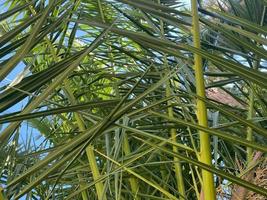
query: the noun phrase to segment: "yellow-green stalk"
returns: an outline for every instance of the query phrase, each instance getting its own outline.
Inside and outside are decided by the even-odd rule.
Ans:
[[[59,61],[58,56],[57,58],[56,52],[52,44],[48,38],[46,35],[45,40],[50,50],[55,61]],[[78,179],[80,183],[79,184],[81,188],[82,189],[86,187],[86,185],[85,181],[82,180],[81,174],[78,174]],[[88,200],[88,197],[86,189],[81,192],[82,198],[84,200]],[[76,119],[78,123],[79,126],[80,124],[80,128],[83,125],[82,122],[77,114],[78,113],[75,113]],[[35,15],[36,15],[36,12],[32,5],[29,6],[29,7],[32,14]],[[80,1],[77,1],[76,4],[76,8],[79,5]],[[70,87],[68,87],[68,93],[71,94]],[[72,98],[70,98],[73,102],[75,98],[72,94],[72,96]],[[65,86],[66,88],[66,84],[68,86],[67,80],[64,82],[66,83]],[[25,1],[28,3],[28,0]]]
[[[79,182],[80,189],[82,189],[86,188],[87,184],[86,183],[83,179],[83,178],[82,174],[78,173],[77,175]],[[87,200],[88,199],[88,195],[86,190],[84,190],[81,192],[82,198],[82,200]]]
[[[5,200],[6,198],[4,196],[3,191],[4,191],[2,187],[0,187],[0,200]]]
[[[200,200],[200,196],[198,187],[197,182],[195,177],[194,168],[195,168],[195,170],[197,174],[198,177],[198,169],[196,168],[195,167],[193,168],[191,164],[189,164],[189,166],[190,170],[193,183],[194,188],[197,198],[197,200]],[[187,154],[186,152],[187,156],[189,156],[188,153]]]
[[[196,83],[196,91],[198,96],[205,98],[205,92],[204,79],[202,65],[202,59],[200,55],[194,54],[194,60]],[[211,165],[212,163],[210,143],[210,139],[209,134],[199,130],[200,138],[200,161],[206,164]],[[205,170],[202,170],[202,177],[203,181],[202,190],[205,200],[215,200],[215,194],[214,179],[213,174]],[[201,48],[200,43],[200,35],[199,20],[197,4],[197,0],[191,0],[192,20],[193,24],[192,31],[194,47]],[[207,109],[204,101],[197,99],[197,116],[199,125],[207,127],[208,125]]]
[[[89,162],[93,177],[94,180],[96,180],[100,178],[100,175],[95,158],[94,149],[95,148],[91,145],[90,145],[86,148],[86,152]],[[95,185],[97,193],[98,199],[99,200],[107,200],[106,195],[104,192],[104,186],[102,182],[97,182]]]
[[[250,119],[253,117],[254,113],[254,93],[252,88],[249,95],[249,107],[248,114],[247,118]],[[247,161],[248,165],[252,160],[253,156],[253,149],[249,147],[247,147]],[[251,127],[248,127],[247,130],[247,139],[248,141],[252,141],[253,139],[253,131]]]
[[[249,107],[248,114],[247,118],[250,120],[253,117],[255,113],[254,106],[255,94],[253,88],[253,84],[251,84],[250,92],[249,97]],[[248,167],[253,158],[253,149],[249,147],[247,147],[247,161]],[[248,127],[247,132],[247,140],[252,141],[253,139],[253,131],[251,127]],[[256,54],[255,58],[255,62],[254,60],[253,67],[254,69],[258,69],[259,66],[261,61],[260,60],[258,56]],[[265,16],[266,12],[266,6],[264,6],[261,19],[260,25],[263,26]]]
[[[177,185],[177,190],[179,193],[179,199],[183,200],[186,196],[184,182],[182,172],[181,162],[179,158],[175,157],[173,158],[174,164],[174,169]],[[170,130],[171,140],[175,142],[176,142],[176,130],[175,128],[171,128]],[[173,118],[174,117],[172,108],[170,104],[172,103],[169,101],[167,102],[168,106],[168,113],[169,117]],[[171,94],[169,81],[167,81],[166,86],[166,97],[169,97]],[[164,38],[164,33],[163,22],[164,21],[160,20],[160,25],[161,37]],[[165,68],[168,68],[168,64],[166,54],[164,54],[164,64]],[[173,145],[173,150],[174,152],[178,152],[178,151],[177,147]],[[160,0],[158,0],[159,5],[161,3]]]
[[[94,149],[93,145],[90,144],[87,148],[86,146],[86,152],[90,167],[93,176],[93,180],[96,180],[100,178],[100,174],[99,171],[95,157]],[[97,194],[99,200],[107,200],[104,189],[104,186],[102,182],[97,182],[95,185]],[[73,94],[69,85],[68,80],[65,80],[65,87],[66,93],[70,102],[74,105],[76,104],[76,100]],[[74,113],[74,116],[76,120],[79,130],[83,132],[86,130],[82,116],[78,113]],[[84,200],[84,195],[86,194],[82,194],[83,200]]]
[[[138,200],[140,199],[138,195],[137,197],[138,187],[138,182],[136,178],[134,177],[130,177],[129,180],[132,192],[135,196],[135,199]],[[123,140],[123,148],[125,155],[127,155],[131,153],[130,146],[129,147],[128,137],[126,133],[125,134]],[[99,10],[102,22],[105,23],[105,18],[101,2],[101,0],[97,0]],[[119,96],[118,88],[116,86],[115,90],[116,96]],[[112,53],[111,56],[111,60],[113,60]],[[110,52],[111,51],[111,47],[109,47]]]
[[[255,86],[252,84],[250,84],[249,95],[249,102],[247,118],[249,120],[251,120],[255,114],[254,106],[255,96],[255,92],[253,88]],[[253,158],[253,149],[249,147],[247,147],[247,164],[249,165]],[[247,130],[247,140],[252,141],[253,141],[253,129],[250,127],[248,127]],[[259,63],[260,65],[260,61],[258,57],[259,56],[255,56],[255,61],[253,63],[253,67],[254,69],[258,69]]]
[[[124,165],[122,165],[118,162],[109,157],[98,151],[95,151],[99,154],[107,159],[108,159],[118,166],[123,168],[122,169],[124,170],[130,174],[134,176],[138,179],[146,183],[160,192],[165,195],[168,199],[175,200],[177,199],[174,195],[167,191],[159,185],[156,183],[149,180],[141,175],[137,173],[133,170],[129,168]],[[164,142],[160,143],[163,144],[164,144]]]
[[[135,177],[131,177],[130,179],[129,177],[129,180],[131,188],[133,195],[135,195],[135,198],[134,199],[138,200],[141,198],[138,196],[137,195],[139,189],[137,181]],[[123,148],[125,155],[129,155],[131,152],[129,143],[128,139],[128,135],[127,137],[126,132],[123,139]]]
[[[177,189],[179,193],[180,194],[179,199],[183,200],[186,196],[184,182],[182,172],[182,168],[180,159],[176,157],[174,157],[174,170],[176,178],[177,184]],[[175,128],[171,128],[170,131],[171,139],[173,142],[177,142],[176,139],[176,130]],[[171,102],[169,100],[168,103],[168,113],[169,117],[173,118],[174,117],[173,110],[171,106]],[[166,87],[166,97],[168,97],[171,95],[170,88],[170,84],[171,83],[167,82]],[[174,152],[178,152],[178,150],[176,146],[173,146],[173,150]]]

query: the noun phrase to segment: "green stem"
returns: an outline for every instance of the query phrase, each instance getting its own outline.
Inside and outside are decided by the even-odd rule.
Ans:
[[[252,119],[255,114],[254,106],[255,96],[255,92],[253,88],[255,86],[252,84],[250,84],[249,103],[247,119],[250,120]],[[247,163],[249,164],[253,159],[253,149],[251,147],[247,147]],[[250,127],[248,127],[247,130],[247,140],[249,141],[253,141],[253,129]],[[260,63],[260,60],[257,59],[259,59],[258,56],[255,56],[255,60],[253,64],[253,68],[257,70]]]
[[[88,158],[90,167],[92,172],[93,178],[93,180],[98,180],[101,176],[98,169],[96,159],[95,161],[95,156],[94,149],[93,145],[89,145],[86,149],[86,153]],[[97,182],[95,185],[98,198],[98,200],[107,200],[106,196],[104,192],[104,186],[102,182]]]
[[[196,83],[196,92],[198,96],[205,98],[205,93],[204,78],[202,66],[202,59],[200,55],[194,54],[195,71]],[[209,134],[199,130],[200,138],[200,161],[206,164],[211,165],[212,163],[210,143],[210,139]],[[215,194],[214,179],[213,174],[205,170],[202,170],[202,177],[203,181],[202,190],[205,200],[215,200]],[[199,19],[197,5],[197,0],[191,0],[192,17],[193,23],[192,31],[193,37],[194,47],[201,49],[200,42],[200,38]],[[206,106],[204,101],[197,99],[197,116],[199,125],[207,127],[208,125],[207,111]]]
[[[177,198],[169,192],[156,183],[149,180],[138,173],[137,173],[133,170],[129,168],[124,165],[122,165],[118,162],[108,157],[102,153],[98,151],[97,152],[97,153],[113,162],[115,164],[120,167],[124,170],[130,174],[134,176],[138,179],[146,183],[157,190],[164,194],[167,197],[172,200],[176,200]],[[164,143],[163,141],[162,143]]]
[[[94,149],[93,145],[89,145],[86,149],[86,152],[87,156],[94,180],[97,180],[100,176],[97,163],[95,157]],[[102,182],[97,182],[95,185],[98,197],[99,200],[105,200],[107,199],[104,191],[104,186]],[[76,100],[73,94],[68,81],[66,78],[65,82],[65,86],[66,94],[71,103],[71,104],[75,105],[76,104]],[[76,120],[79,130],[83,132],[87,129],[86,128],[84,124],[84,122],[81,115],[77,112],[73,114]],[[83,198],[85,195],[86,194],[82,194]]]
[[[45,38],[45,42],[46,42],[54,60],[57,61],[59,61],[59,59],[53,46],[51,42],[47,36]],[[76,104],[76,102],[75,98],[72,93],[68,83],[67,78],[65,81],[65,85],[66,93],[68,97],[72,104]],[[85,130],[85,126],[84,126],[82,118],[80,117],[78,113],[76,113],[74,114],[80,130]],[[79,174],[77,175],[81,189],[85,188],[86,186],[86,182],[82,180],[81,174]],[[83,200],[87,200],[88,199],[88,195],[86,190],[83,190],[81,194],[82,194],[82,198]],[[35,15],[36,15],[36,12],[34,8],[30,5],[29,7],[32,14]],[[28,2],[28,1],[29,0],[25,1]],[[79,3],[76,4],[79,5]]]
[[[100,0],[97,0],[99,10],[102,22],[105,23],[105,17],[103,11],[102,5]]]
[[[134,200],[135,199],[138,200],[141,198],[137,195],[138,189],[139,191],[138,183],[137,179],[134,177],[130,177],[129,180],[132,192],[135,196]],[[129,147],[128,137],[126,133],[125,133],[123,141],[123,149],[125,154],[127,155],[131,153],[130,146]],[[102,22],[105,23],[105,18],[101,2],[101,0],[97,0],[99,10]],[[109,45],[109,52],[110,52],[109,56],[111,59],[111,64],[113,67],[113,56],[111,52],[111,48]],[[115,91],[116,97],[120,98],[117,86],[115,86]],[[106,141],[109,141],[109,135],[106,134]],[[108,159],[107,162],[109,162]]]
[[[249,120],[252,119],[255,113],[254,108],[254,104],[255,94],[253,88],[253,84],[250,85],[249,102],[249,107],[247,119]],[[249,147],[247,147],[247,160],[248,166],[253,159],[253,149]],[[253,141],[253,129],[250,127],[248,127],[247,130],[247,140],[249,141]],[[253,68],[256,69],[258,69],[260,62],[260,61],[258,57],[259,56],[255,56],[255,60],[253,64]],[[265,13],[266,13],[266,6],[264,6],[263,13],[262,12],[261,26],[263,25]]]
[[[3,191],[4,191],[2,187],[0,187],[0,200],[5,200],[6,198],[4,196]]]
[[[131,177],[130,179],[129,177],[129,180],[132,192],[135,196],[134,200],[135,199],[138,200],[141,198],[138,196],[137,195],[139,188],[138,183],[135,177]],[[131,151],[129,143],[127,134],[125,132],[123,140],[123,148],[125,155],[129,155],[131,152]]]
[[[184,182],[183,178],[181,162],[179,158],[175,157],[173,158],[174,164],[174,169],[177,185],[177,190],[179,193],[179,199],[181,200],[185,199],[186,196]],[[171,128],[170,131],[171,140],[176,143],[176,130],[175,128]],[[174,116],[172,107],[171,106],[171,102],[169,101],[167,102],[168,106],[168,113],[169,117],[173,117]],[[166,84],[166,97],[170,97],[171,96],[171,92],[169,80]],[[161,37],[164,38],[165,38],[164,33],[164,25],[162,20],[160,20],[160,27]],[[168,63],[167,58],[165,53],[164,56],[164,65],[167,70],[168,67]],[[177,147],[173,145],[173,150],[174,152],[178,152],[178,148]],[[162,1],[158,0],[158,3],[161,4],[161,2]]]
[[[180,195],[179,198],[181,200],[183,200],[186,196],[184,183],[182,171],[182,168],[180,159],[176,157],[173,158],[174,164],[174,170],[176,177],[177,185],[177,189]],[[171,140],[176,143],[176,130],[175,128],[171,128],[170,130]],[[171,106],[171,102],[169,100],[168,103],[168,113],[169,117],[174,117],[173,110]],[[168,98],[171,94],[170,88],[170,84],[168,81],[166,89],[166,95]],[[173,150],[174,152],[178,152],[178,148],[175,146],[173,146]]]
[[[86,183],[83,179],[82,174],[78,173],[77,176],[79,181],[80,189],[82,189],[86,188],[87,184]],[[86,190],[84,190],[81,192],[82,198],[83,200],[87,200],[88,199],[88,195]]]
[[[189,164],[189,166],[191,174],[192,179],[195,192],[197,199],[198,200],[200,200],[200,198],[198,186],[195,175],[194,170],[191,164]],[[197,173],[198,173],[198,169],[196,168],[195,170],[196,172]],[[189,157],[188,153],[186,153],[187,157]],[[195,169],[195,165],[194,167]]]
[[[252,88],[249,95],[249,107],[247,119],[251,119],[253,117],[254,113],[254,96]],[[252,160],[253,156],[253,149],[251,147],[247,147],[247,161],[248,165]],[[247,130],[247,139],[248,141],[252,141],[253,139],[253,131],[251,127],[248,127]]]

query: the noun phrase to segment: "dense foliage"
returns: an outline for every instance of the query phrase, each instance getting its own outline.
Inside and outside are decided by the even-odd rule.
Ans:
[[[266,171],[267,133],[267,60],[266,45],[267,27],[266,0],[223,0],[211,2],[191,0],[192,7],[178,0],[3,0],[0,9],[0,113],[0,199],[117,199],[215,199],[212,195],[205,194],[205,187],[216,191],[216,199],[244,199],[250,196],[264,199],[267,195],[267,183],[257,176],[262,171]],[[214,183],[202,179],[204,172],[214,178]],[[204,79],[205,88],[201,88],[200,78]],[[208,114],[208,119],[202,118],[200,112]],[[203,161],[211,155],[211,163]],[[198,13],[193,9],[198,1]]]

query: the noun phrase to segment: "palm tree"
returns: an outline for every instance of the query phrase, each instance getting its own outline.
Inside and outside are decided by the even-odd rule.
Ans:
[[[239,194],[243,193],[242,199],[257,195],[263,198],[267,196],[266,184],[254,181],[254,173],[266,170],[266,104],[266,90],[267,86],[266,69],[266,34],[266,0],[260,0],[240,2],[236,0],[221,0],[209,7],[203,6],[204,2],[191,0],[190,8],[180,1],[172,0],[102,0],[92,1],[86,0],[50,1],[40,0],[31,1],[5,0],[1,7],[0,55],[1,59],[0,76],[1,84],[0,107],[1,114],[0,153],[1,180],[0,199],[170,199],[233,199]]]

